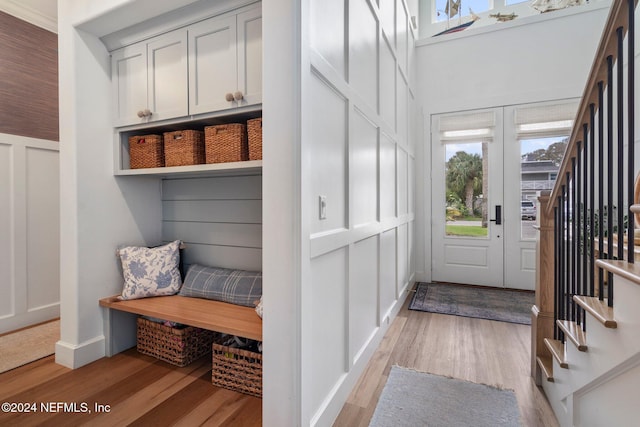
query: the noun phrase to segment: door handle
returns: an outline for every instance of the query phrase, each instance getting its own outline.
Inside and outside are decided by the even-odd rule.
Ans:
[[[495,224],[497,225],[501,225],[502,221],[502,209],[501,205],[496,205],[495,208],[495,219],[492,219],[489,221],[497,223]]]

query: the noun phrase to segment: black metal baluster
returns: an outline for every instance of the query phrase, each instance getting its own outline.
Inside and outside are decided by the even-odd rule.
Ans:
[[[616,62],[617,80],[616,84],[617,86],[617,127],[616,125],[617,139],[617,199],[618,213],[617,211],[618,243],[618,252],[617,256],[619,260],[624,260],[624,245],[619,242],[624,242],[624,236],[626,229],[624,225],[625,204],[624,197],[624,136],[623,107],[624,103],[623,96],[624,96],[623,85],[623,27],[617,29],[618,54]]]
[[[571,320],[575,322],[576,320],[576,305],[573,301],[573,296],[576,295],[577,285],[577,277],[578,269],[576,263],[578,256],[578,245],[576,221],[576,179],[571,180],[570,187],[568,179],[567,180],[567,185],[569,189],[569,205],[566,207],[569,212],[567,223],[567,228],[569,229],[570,237],[569,244],[571,251],[571,297],[570,301],[571,305]],[[576,177],[576,159],[574,156],[571,160],[571,176]],[[567,178],[569,178],[568,173]]]
[[[559,218],[559,210],[557,205],[554,208],[554,277],[554,296],[555,294],[554,303],[554,339],[559,339],[559,330],[557,323],[559,313],[560,289],[560,271],[561,267],[559,259],[560,259],[559,238],[560,223]]]
[[[589,170],[590,179],[589,186],[589,229],[589,241],[591,250],[589,255],[590,257],[590,278],[589,282],[590,286],[589,292],[589,296],[593,297],[595,294],[595,239],[596,236],[595,231],[595,106],[592,102],[590,105],[590,135]]]
[[[582,286],[581,254],[584,250],[581,240],[580,213],[582,174],[582,158],[581,156],[582,142],[578,140],[576,146],[577,151],[576,155],[574,181],[574,202],[572,218],[574,227],[574,242],[575,254],[574,256],[576,268],[575,278],[576,286],[574,293],[579,295],[583,294],[581,290]],[[581,325],[581,312],[580,307],[576,307],[576,322]]]
[[[627,175],[628,202],[629,206],[635,202],[634,197],[634,175],[635,171],[634,164],[635,151],[634,147],[635,143],[634,134],[635,112],[634,98],[635,84],[635,26],[635,0],[628,0],[628,16],[627,47],[628,51],[627,58],[629,58],[627,66],[627,109],[628,155]],[[629,212],[628,227],[628,254],[627,259],[630,264],[635,262],[634,251],[635,218],[633,213]],[[613,304],[613,299],[609,298],[609,303]]]
[[[565,198],[564,202],[565,204],[562,225],[565,231],[566,259],[566,263],[565,267],[566,271],[566,284],[565,301],[566,307],[565,316],[565,320],[573,320],[571,304],[572,293],[572,280],[571,257],[571,231],[568,218],[569,217],[570,197],[570,172],[567,172],[565,178]]]
[[[614,191],[613,186],[614,178],[613,161],[614,157],[613,124],[613,58],[611,55],[607,57],[607,136],[606,142],[607,148],[607,165],[606,170],[607,184],[607,235],[607,259],[614,259],[614,238],[615,238],[613,221],[615,216],[614,207]],[[607,271],[607,279],[608,289],[611,290],[613,286],[613,274]],[[620,246],[624,242],[619,242]]]
[[[598,85],[598,175],[600,178],[598,188],[598,208],[599,206],[598,220],[599,258],[602,260],[604,251],[604,223],[603,219],[604,213],[604,134],[603,126],[604,124],[603,115],[603,82],[599,80]],[[598,268],[599,276],[598,290],[599,298],[603,300],[604,284],[604,272],[602,268]]]
[[[589,291],[593,273],[593,268],[589,268],[589,253],[591,250],[591,241],[588,232],[588,219],[587,215],[588,195],[588,125],[583,123],[583,139],[584,143],[583,154],[583,205],[581,209],[583,245],[582,263],[583,271],[582,295],[587,295]],[[585,313],[582,309],[583,325]]]

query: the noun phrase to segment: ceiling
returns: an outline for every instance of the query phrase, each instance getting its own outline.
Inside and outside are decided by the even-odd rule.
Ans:
[[[0,0],[0,10],[28,22],[53,32],[57,32],[57,0]]]

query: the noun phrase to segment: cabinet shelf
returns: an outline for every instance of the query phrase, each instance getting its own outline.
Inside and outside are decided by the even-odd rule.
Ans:
[[[260,175],[262,172],[262,160],[251,160],[247,161],[197,165],[134,169],[122,169],[115,172],[115,176],[148,176],[165,177],[218,176],[231,176]]]

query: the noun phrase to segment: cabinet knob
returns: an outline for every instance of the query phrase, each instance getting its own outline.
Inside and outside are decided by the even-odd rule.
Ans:
[[[140,110],[137,112],[137,116],[141,118],[145,117],[145,114],[143,110]]]
[[[237,90],[234,94],[234,99],[237,101],[239,101],[243,99],[243,95],[242,92],[238,91]]]
[[[234,95],[231,93],[227,93],[225,96],[226,101],[230,102],[234,100]]]

